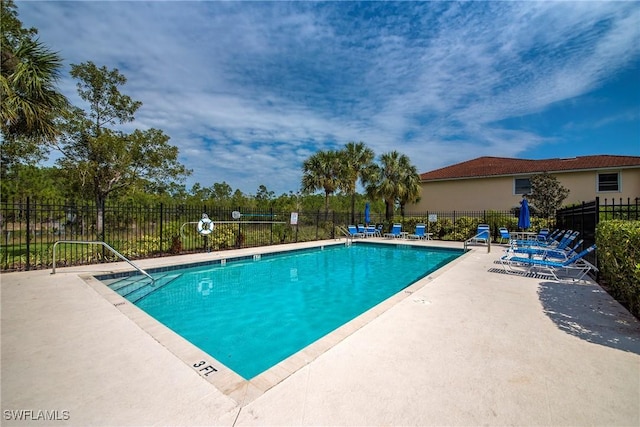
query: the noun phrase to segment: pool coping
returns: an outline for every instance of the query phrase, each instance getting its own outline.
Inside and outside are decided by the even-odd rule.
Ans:
[[[240,407],[246,406],[275,386],[312,362],[324,353],[402,301],[463,260],[471,251],[467,250],[453,260],[442,266],[322,337],[248,381],[234,371],[157,320],[99,280],[108,276],[119,277],[136,272],[129,267],[96,274],[78,274],[85,283],[115,307],[130,320],[205,380],[234,401]],[[288,249],[283,249],[283,245],[263,247],[247,248],[240,253],[234,252],[211,252],[212,259],[185,264],[174,258],[161,267],[149,267],[150,271],[170,271],[172,267],[213,264],[226,260],[241,260],[250,259],[255,255],[275,254],[305,251],[321,247],[345,245],[349,241],[340,240],[311,242],[303,247],[296,245]],[[449,245],[429,245],[429,241],[370,238],[360,242],[387,245],[403,245],[455,250],[461,250],[457,241]]]

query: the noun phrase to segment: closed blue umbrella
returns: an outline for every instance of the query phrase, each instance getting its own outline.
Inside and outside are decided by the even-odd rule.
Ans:
[[[525,230],[530,227],[530,212],[528,202],[526,198],[522,198],[521,207],[519,215],[518,224],[518,228]]]
[[[370,206],[368,202],[365,204],[364,221],[367,226],[370,222]]]

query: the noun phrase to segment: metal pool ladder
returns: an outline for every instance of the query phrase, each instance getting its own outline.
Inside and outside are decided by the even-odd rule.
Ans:
[[[346,245],[348,246],[352,244],[353,242],[353,237],[351,234],[344,226],[339,225],[335,228],[339,229],[337,230],[344,235],[345,235],[346,239]]]
[[[101,245],[105,247],[111,251],[117,256],[121,259],[129,264],[142,274],[149,278],[152,282],[156,282],[154,278],[141,268],[125,257],[105,242],[101,241],[88,241],[66,240],[55,241],[53,248],[53,266],[51,274],[55,274],[56,266],[56,248],[59,243],[74,244]]]

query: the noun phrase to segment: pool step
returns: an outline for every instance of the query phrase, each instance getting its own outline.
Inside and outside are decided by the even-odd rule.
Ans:
[[[136,276],[128,277],[108,285],[109,287],[128,300],[134,303],[138,301],[156,290],[170,283],[182,275],[183,274],[166,274],[161,276],[155,277],[155,281],[151,282],[147,277],[138,275]]]
[[[109,285],[107,286],[111,289],[122,295],[122,292],[127,292],[125,288],[134,286],[139,283],[144,283],[149,282],[148,277],[141,275],[135,275],[133,276],[128,276],[118,279],[114,279],[110,282],[103,281]]]

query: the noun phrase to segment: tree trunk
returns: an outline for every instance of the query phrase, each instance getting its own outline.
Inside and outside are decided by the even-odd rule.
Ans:
[[[96,195],[96,210],[97,214],[96,221],[96,234],[98,239],[102,240],[104,232],[104,216],[105,198],[101,195]]]
[[[352,193],[351,196],[351,223],[354,224],[355,224],[355,193]]]
[[[325,204],[324,221],[326,222],[328,219],[328,214],[329,206],[328,208],[329,197],[329,193],[327,192],[325,192]]]
[[[385,216],[388,221],[392,219],[393,217],[393,204],[391,203],[387,200],[385,200]]]

